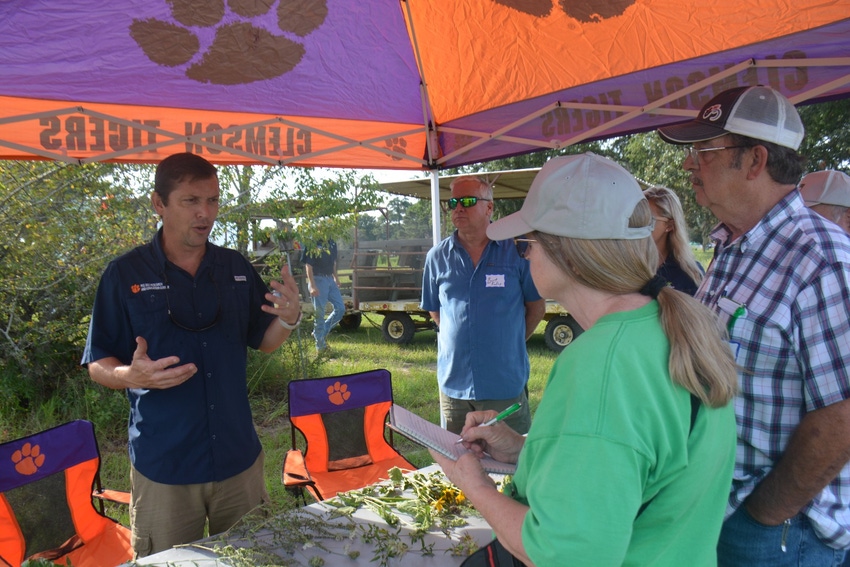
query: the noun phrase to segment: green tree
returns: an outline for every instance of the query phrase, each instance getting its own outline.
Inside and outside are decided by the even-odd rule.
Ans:
[[[379,209],[381,202],[378,184],[371,175],[362,175],[353,170],[336,170],[320,173],[312,168],[289,169],[286,180],[270,192],[270,197],[264,201],[263,209],[273,217],[293,220],[292,231],[285,233],[278,231],[275,238],[282,239],[291,238],[310,245],[327,238],[347,241],[352,238],[353,229],[362,214]]]
[[[808,158],[808,171],[827,169],[837,169],[846,171],[850,169],[850,106],[850,99],[841,100],[807,106],[800,108],[800,114],[806,128],[807,134],[799,151]]]
[[[361,241],[368,241],[381,240],[386,238],[384,219],[383,215],[377,216],[373,214],[364,213],[358,216],[357,227],[357,238]]]
[[[406,212],[401,233],[401,238],[412,239],[417,239],[430,238],[431,234],[431,204],[429,200],[418,199],[411,203]]]
[[[102,270],[111,258],[154,234],[155,222],[145,191],[137,186],[139,166],[119,166],[100,164],[73,166],[49,162],[0,162],[0,280],[0,315],[2,322],[0,333],[0,412],[15,412],[27,408],[32,400],[48,397],[55,391],[64,376],[78,367],[87,330],[92,298]]]
[[[394,197],[389,200],[385,207],[385,219],[389,228],[389,238],[392,240],[403,238],[403,227],[407,211],[412,204],[408,199],[401,197]]]
[[[691,240],[707,247],[710,243],[709,232],[717,221],[713,214],[707,209],[697,204],[691,186],[688,173],[682,169],[684,154],[680,147],[665,143],[655,132],[634,135],[623,139],[621,163],[628,167],[632,173],[644,183],[668,187],[676,193],[682,203]]]

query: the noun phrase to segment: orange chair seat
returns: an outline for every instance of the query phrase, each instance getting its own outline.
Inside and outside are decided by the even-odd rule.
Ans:
[[[318,500],[334,497],[337,493],[361,488],[388,478],[388,470],[395,467],[408,471],[416,468],[394,449],[385,437],[387,416],[392,403],[391,375],[387,370],[379,369],[337,377],[293,380],[289,384],[289,417],[292,428],[292,449],[286,453],[282,469],[282,483],[289,489],[300,491],[305,488]],[[304,436],[306,448],[303,454],[296,446],[296,430]]]

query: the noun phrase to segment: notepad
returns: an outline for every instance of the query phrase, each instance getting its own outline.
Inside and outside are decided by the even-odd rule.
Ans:
[[[419,444],[432,449],[453,460],[457,460],[462,455],[469,452],[463,445],[457,442],[460,436],[446,430],[395,404],[391,408],[388,426],[395,431]],[[515,464],[498,461],[486,455],[480,462],[486,472],[501,474],[514,474],[516,470]]]

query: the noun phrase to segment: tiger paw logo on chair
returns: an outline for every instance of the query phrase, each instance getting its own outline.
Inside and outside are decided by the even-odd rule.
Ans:
[[[124,504],[129,504],[129,493],[103,489],[99,476],[100,458],[93,424],[85,420],[75,420],[0,444],[0,565],[20,565],[26,561],[38,559],[76,567],[99,567],[123,564],[133,558],[129,529],[106,515],[102,500],[106,499]]]
[[[338,381],[332,385],[327,387],[328,397],[329,401],[335,405],[342,405],[350,398],[351,394],[348,390],[348,384],[342,384]]]
[[[306,504],[306,492],[319,501],[387,479],[389,470],[395,467],[404,470],[416,469],[393,447],[391,432],[387,432],[386,421],[393,400],[391,374],[387,369],[374,369],[341,376],[295,379],[289,381],[287,407],[289,416],[292,446],[286,453],[281,471],[281,478],[285,487]]]
[[[44,464],[46,456],[40,452],[40,445],[33,445],[27,442],[18,450],[13,453],[11,457],[15,470],[22,475],[29,476],[36,473],[40,467]]]

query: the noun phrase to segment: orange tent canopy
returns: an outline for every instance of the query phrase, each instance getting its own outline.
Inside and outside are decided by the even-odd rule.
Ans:
[[[577,3],[548,0],[314,0],[259,2],[244,0],[143,0],[87,1],[5,0],[0,9],[0,159],[53,159],[76,163],[95,161],[155,162],[176,151],[194,151],[217,163],[434,170],[650,129],[691,117],[715,93],[735,85],[770,84],[800,104],[850,95],[850,0],[698,0],[599,0]]]

